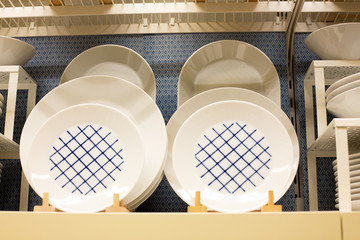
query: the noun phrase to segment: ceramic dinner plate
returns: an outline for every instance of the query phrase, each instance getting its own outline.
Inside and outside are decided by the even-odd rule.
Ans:
[[[355,211],[359,211],[360,209],[360,200],[352,200],[351,202],[352,210]],[[339,209],[339,204],[335,204],[335,208]]]
[[[353,188],[355,189],[351,189],[351,193],[352,195],[355,194],[360,194],[360,188]],[[338,192],[338,188],[336,188],[335,191],[336,192],[335,196],[337,199],[339,195]]]
[[[282,195],[287,191],[293,180],[298,166],[298,145],[294,145],[289,133],[280,120],[267,110],[252,103],[241,101],[221,101],[206,106],[193,113],[183,124],[176,135],[173,145],[172,152],[173,167],[180,183],[191,198],[189,205],[194,205],[195,191],[200,191],[202,204],[214,210],[221,212],[244,212],[257,209],[268,202],[268,190],[273,190],[275,201],[279,200]]]
[[[198,94],[187,101],[177,109],[168,122],[167,126],[168,142],[168,152],[167,159],[164,171],[167,179],[173,189],[182,200],[186,202],[191,202],[192,198],[184,189],[181,185],[175,173],[172,160],[172,151],[174,139],[179,129],[185,120],[200,108],[212,103],[225,100],[237,100],[251,102],[268,110],[274,114],[282,123],[287,129],[291,137],[291,139],[294,145],[298,145],[296,133],[287,115],[283,112],[281,108],[268,98],[256,92],[245,89],[233,87],[224,87],[208,90]],[[297,147],[295,151],[299,152]]]
[[[137,85],[150,95],[155,101],[156,97],[156,88],[155,77],[150,66],[142,56],[133,50],[120,45],[106,44],[107,45],[102,45],[91,48],[83,52],[73,59],[68,65],[61,76],[60,83],[63,83],[82,76],[100,75],[104,75],[118,77],[131,82]]]
[[[41,127],[35,136],[28,155],[28,161],[26,170],[32,187],[41,197],[45,192],[49,193],[49,201],[54,207],[67,212],[95,212],[103,210],[113,204],[113,194],[118,193],[120,200],[124,198],[134,186],[140,175],[145,158],[145,150],[140,132],[131,119],[116,109],[104,105],[94,104],[79,104],[65,109],[50,117]]]
[[[271,60],[259,49],[247,43],[234,40],[223,40],[210,43],[202,47],[192,54],[185,63],[179,75],[178,88],[178,107],[195,95],[207,90],[220,87],[238,87],[248,89],[260,93],[269,98],[281,107],[280,83],[278,74]]]
[[[360,194],[351,194],[351,200],[360,200]],[[335,202],[338,203],[339,203],[339,199],[340,198],[336,197]]]
[[[353,104],[360,102],[360,86],[354,88],[341,93],[337,95],[327,102],[327,110],[331,113],[336,117],[343,118],[356,118],[360,117],[360,109],[357,104]]]
[[[359,170],[360,168],[360,159],[353,159],[355,160],[350,160],[349,163],[349,167],[350,171]],[[335,165],[334,167],[333,165],[333,170],[336,171],[337,171],[337,165]]]
[[[139,179],[135,186],[124,199],[124,204],[131,204],[142,196],[157,179],[164,166],[167,149],[167,138],[166,129],[163,117],[159,109],[153,99],[140,88],[128,81],[109,76],[86,76],[65,83],[60,85],[51,91],[38,102],[29,115],[24,125],[20,141],[20,157],[22,166],[26,171],[27,165],[27,161],[31,143],[34,141],[34,136],[40,128],[51,116],[64,109],[77,104],[88,103],[94,103],[103,104],[117,109],[130,118],[138,128],[143,138],[146,156],[143,169]]]
[[[329,94],[330,94],[335,90],[345,85],[354,81],[356,81],[360,79],[360,72],[358,73],[356,73],[343,78],[330,85],[328,89],[326,90],[325,95],[327,98]]]
[[[347,91],[348,90],[355,88],[360,86],[360,74],[358,77],[358,80],[354,81],[351,82],[340,86],[332,91],[332,92],[328,94],[326,98],[326,102],[330,101],[333,98],[339,94],[340,94]]]
[[[356,156],[351,156],[350,154],[349,158],[349,166],[360,164],[360,161],[359,154],[354,155]],[[334,160],[332,163],[333,167],[337,167],[337,160]]]

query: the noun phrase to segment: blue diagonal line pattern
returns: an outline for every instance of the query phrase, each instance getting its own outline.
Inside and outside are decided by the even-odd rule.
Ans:
[[[248,191],[256,187],[265,179],[270,170],[272,156],[270,152],[270,148],[265,141],[265,137],[259,130],[248,124],[240,122],[225,122],[217,125],[206,131],[199,140],[194,156],[196,160],[196,168],[201,170],[200,178],[209,186],[214,186],[219,192],[224,191],[229,194],[233,194],[239,191],[244,192]]]
[[[53,147],[53,152],[49,157],[51,165],[50,170],[53,174],[54,180],[58,182],[62,188],[65,188],[71,192],[83,195],[94,194],[108,188],[109,183],[116,181],[116,176],[123,171],[124,164],[123,149],[119,144],[119,140],[115,137],[111,136],[112,132],[100,126],[96,126],[89,124],[69,129],[59,137],[57,142]]]

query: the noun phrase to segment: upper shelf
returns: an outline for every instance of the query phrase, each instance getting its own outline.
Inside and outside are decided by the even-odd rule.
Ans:
[[[207,0],[203,1],[173,0],[50,0],[1,0],[0,5],[0,34],[10,36],[41,36],[64,35],[115,34],[172,33],[195,32],[233,32],[256,31],[286,31],[288,21],[292,13],[294,1],[286,1],[226,0]],[[339,22],[360,21],[360,0],[356,0],[352,2],[339,2],[315,1],[305,2],[297,27],[297,31],[311,31],[323,26]]]

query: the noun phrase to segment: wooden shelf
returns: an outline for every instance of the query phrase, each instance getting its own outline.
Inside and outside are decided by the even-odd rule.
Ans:
[[[155,239],[175,240],[180,239],[201,239],[214,240],[224,239],[228,240],[235,239],[248,239],[305,240],[316,239],[337,240],[341,239],[341,220],[339,212],[298,212],[264,213],[229,214],[213,213],[107,213],[85,214],[53,213],[15,212],[0,212],[0,225],[2,229],[1,235],[3,239],[68,239]]]

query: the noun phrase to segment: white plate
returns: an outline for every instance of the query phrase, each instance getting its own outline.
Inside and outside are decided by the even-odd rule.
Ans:
[[[335,90],[340,87],[347,84],[360,79],[360,72],[348,76],[338,80],[334,83],[330,85],[328,89],[326,90],[325,95],[326,97]]]
[[[360,188],[353,188],[355,189],[351,189],[351,195],[356,194],[360,194]],[[338,192],[338,188],[336,188],[335,191],[336,192],[335,196],[337,199],[339,195]]]
[[[343,23],[324,27],[314,31],[306,37],[305,42],[306,46],[323,60],[355,60],[360,59],[360,46],[359,42],[360,36],[360,23]]]
[[[350,171],[350,178],[352,178],[360,176],[360,170],[352,170],[354,171]],[[334,171],[334,175],[337,176],[338,176],[338,172],[336,171]]]
[[[94,104],[80,104],[62,110],[48,119],[39,130],[34,139],[29,152],[26,171],[33,189],[42,197],[45,192],[49,193],[49,201],[54,207],[67,212],[98,212],[113,204],[113,194],[118,193],[120,200],[124,198],[134,186],[140,175],[145,157],[145,151],[140,133],[135,124],[125,115],[116,109],[104,105]]]
[[[237,101],[222,101],[205,106],[191,115],[183,124],[176,135],[173,145],[172,157],[175,173],[180,183],[193,200],[187,204],[194,205],[195,191],[200,191],[202,204],[220,212],[244,212],[257,209],[267,203],[269,190],[274,190],[274,200],[277,201],[287,191],[293,180],[299,163],[298,152],[298,145],[294,145],[288,131],[275,116],[263,108],[249,102]]]
[[[350,171],[359,170],[360,168],[360,159],[355,159],[353,160],[349,160],[349,167]],[[337,165],[335,165],[334,167],[333,165],[333,170],[336,171],[337,171]]]
[[[330,101],[333,98],[339,94],[340,94],[346,91],[360,86],[360,74],[358,77],[358,80],[342,85],[335,89],[330,93],[328,95],[326,99],[326,102]]]
[[[351,200],[360,200],[360,194],[351,194]],[[336,204],[337,203],[339,203],[339,199],[337,196],[335,199]],[[336,195],[338,195],[337,193]]]
[[[114,107],[128,116],[134,121],[142,135],[146,153],[146,157],[143,170],[137,183],[132,191],[128,194],[124,200],[124,204],[131,204],[131,202],[140,197],[153,183],[163,169],[167,151],[167,140],[166,129],[163,117],[159,109],[153,99],[141,89],[135,85],[127,81],[115,77],[105,76],[87,76],[70,81],[59,86],[51,91],[38,102],[29,115],[24,125],[20,141],[20,156],[22,167],[26,170],[27,159],[26,157],[30,149],[30,144],[34,141],[34,136],[42,125],[50,117],[59,111],[66,108],[77,104],[88,103],[98,103]]]
[[[357,154],[354,156],[352,158],[350,154],[349,159],[349,166],[360,164],[360,158],[358,158],[359,156],[359,154]],[[332,163],[333,167],[336,167],[337,165],[337,160],[334,160]]]
[[[335,117],[344,118],[356,118],[360,117],[360,109],[357,104],[353,104],[360,102],[360,86],[355,88],[354,88],[337,95],[327,102],[327,110],[332,113]]]
[[[279,77],[275,67],[269,58],[259,49],[247,43],[234,40],[223,40],[211,43],[204,46],[199,49],[190,56],[183,66],[179,76],[178,87],[178,107],[186,101],[197,94],[210,89],[221,87],[237,87],[249,89],[260,93],[274,101],[279,106],[281,106],[280,85]]]
[[[352,210],[355,211],[359,211],[360,209],[360,200],[354,200],[352,201],[351,202]],[[335,204],[335,208],[339,209],[339,204]]]
[[[251,102],[272,112],[283,124],[287,129],[292,139],[293,145],[298,145],[297,137],[294,129],[287,115],[283,112],[281,108],[268,98],[256,92],[245,89],[233,87],[225,87],[223,88],[218,88],[205,91],[193,97],[180,106],[172,116],[167,125],[168,143],[168,153],[164,171],[167,179],[170,185],[181,199],[186,202],[191,202],[191,196],[183,189],[176,176],[172,160],[172,151],[174,139],[179,129],[185,120],[192,114],[199,109],[209,104],[220,101],[227,100],[237,100]]]
[[[155,101],[156,97],[156,86],[155,77],[151,68],[147,62],[143,57],[133,50],[123,46],[110,44],[108,45],[102,45],[91,48],[81,53],[71,61],[64,71],[61,77],[60,84],[82,76],[99,75],[105,75],[117,77],[127,80],[137,85],[150,95]]]
[[[350,183],[355,183],[360,182],[360,176],[358,176],[354,175],[356,176],[350,176]],[[335,178],[336,186],[338,186],[338,177],[336,172]]]
[[[0,65],[19,65],[23,66],[24,65],[31,59],[35,56],[36,52],[35,48],[31,45],[23,41],[13,38],[5,36],[0,36]]]

